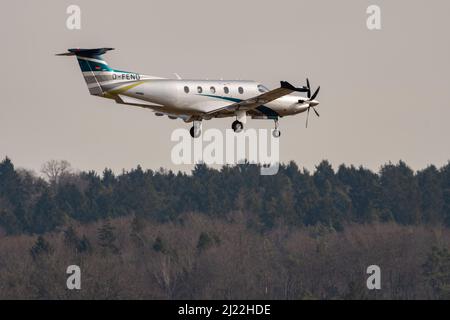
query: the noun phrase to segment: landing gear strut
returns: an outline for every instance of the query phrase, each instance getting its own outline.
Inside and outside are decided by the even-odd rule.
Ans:
[[[272,133],[272,134],[274,138],[279,138],[281,134],[280,130],[278,128],[279,124],[278,123],[278,119],[274,120],[275,124],[275,128]]]
[[[201,121],[193,121],[193,125],[190,130],[190,134],[192,138],[198,138],[200,137],[202,132],[201,127],[202,124]]]
[[[237,120],[232,123],[232,128],[235,133],[238,133],[242,131],[244,127],[243,123]]]

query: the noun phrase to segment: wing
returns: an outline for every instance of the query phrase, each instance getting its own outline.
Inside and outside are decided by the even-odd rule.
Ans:
[[[210,115],[214,115],[221,112],[226,111],[232,112],[238,110],[249,110],[254,109],[260,106],[277,99],[283,96],[290,94],[294,92],[308,92],[308,88],[304,87],[297,88],[285,81],[281,81],[281,85],[278,89],[271,90],[260,95],[238,102],[206,112],[206,114]]]

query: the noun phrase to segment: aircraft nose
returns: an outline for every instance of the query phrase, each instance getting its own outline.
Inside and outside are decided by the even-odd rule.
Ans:
[[[319,105],[319,102],[317,100],[313,100],[309,102],[309,104],[311,107],[315,107],[315,106]]]

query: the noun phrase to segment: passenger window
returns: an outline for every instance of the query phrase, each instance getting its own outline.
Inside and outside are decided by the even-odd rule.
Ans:
[[[229,88],[228,87],[224,87],[224,92],[225,94],[229,94]]]
[[[213,87],[210,87],[210,89],[211,93],[215,94],[216,90],[215,87],[211,86]]]
[[[203,91],[201,86],[198,86],[197,89],[198,93],[202,93],[202,91]]]
[[[187,95],[189,92],[189,87],[187,86],[184,87],[184,91]]]
[[[242,94],[244,93],[244,89],[241,87],[239,87],[238,90],[239,93]]]

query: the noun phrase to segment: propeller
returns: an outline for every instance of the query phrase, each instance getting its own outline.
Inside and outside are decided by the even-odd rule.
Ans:
[[[311,95],[311,88],[310,83],[308,78],[306,79],[307,85],[307,96],[308,100],[299,100],[299,103],[306,103],[308,104],[307,113],[306,124],[306,128],[308,127],[308,123],[310,110],[312,108],[315,113],[318,116],[316,117],[320,117],[319,113],[317,111],[314,107],[318,105],[318,103],[314,101],[318,94],[320,90],[320,86],[317,88],[315,92]]]

